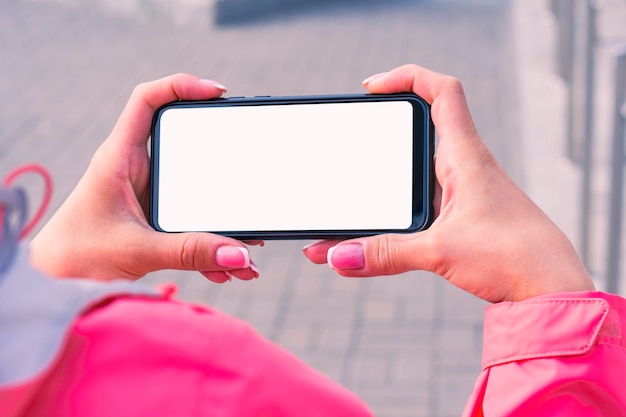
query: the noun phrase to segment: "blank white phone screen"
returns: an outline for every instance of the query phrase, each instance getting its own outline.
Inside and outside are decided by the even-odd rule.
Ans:
[[[374,102],[303,104],[198,108],[171,108],[163,112],[160,119],[158,194],[158,226],[165,231],[215,231],[363,230],[406,229],[412,224],[413,132],[413,106],[407,101]]]

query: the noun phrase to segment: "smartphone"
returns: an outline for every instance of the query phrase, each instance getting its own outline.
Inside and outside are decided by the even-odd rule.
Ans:
[[[406,233],[426,229],[432,221],[434,131],[428,103],[415,94],[382,95],[362,95],[275,97],[264,96],[218,99],[203,101],[176,101],[160,107],[155,113],[152,124],[150,222],[156,230],[166,232],[211,232],[244,240],[269,239],[323,239],[346,238],[385,233]]]

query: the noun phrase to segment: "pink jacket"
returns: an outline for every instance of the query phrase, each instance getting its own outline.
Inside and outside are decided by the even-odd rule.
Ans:
[[[370,416],[371,412],[355,395],[309,367],[286,351],[262,338],[245,323],[206,307],[175,301],[167,290],[160,294],[132,294],[124,284],[105,286],[76,281],[55,281],[39,276],[21,293],[14,285],[12,296],[22,300],[36,288],[46,287],[46,296],[38,299],[64,299],[63,306],[79,307],[79,313],[69,317],[55,308],[39,314],[0,308],[0,321],[6,328],[0,330],[5,338],[0,346],[0,415],[4,417],[73,416],[80,417],[183,416]],[[597,292],[546,295],[519,303],[503,303],[491,306],[486,310],[483,369],[463,416],[626,416],[626,327],[626,299]],[[70,317],[59,339],[47,339],[48,328]],[[24,332],[31,328],[37,333],[34,340]],[[0,280],[0,302],[3,288],[12,288]],[[65,286],[57,295],[54,288],[61,284]],[[85,287],[91,291],[87,297],[81,297]]]
[[[599,292],[554,294],[538,297],[517,303],[500,303],[486,308],[483,347],[483,371],[476,382],[474,391],[465,409],[464,416],[567,416],[626,417],[626,300],[618,296]]]

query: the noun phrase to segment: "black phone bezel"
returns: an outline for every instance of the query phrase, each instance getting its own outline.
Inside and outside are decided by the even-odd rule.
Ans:
[[[243,240],[341,239],[354,238],[389,233],[410,233],[420,231],[429,227],[433,220],[434,160],[435,132],[430,113],[430,105],[423,99],[414,93],[397,93],[395,94],[355,94],[308,96],[293,96],[275,97],[267,96],[222,98],[207,100],[170,102],[158,108],[154,114],[152,122],[150,149],[151,156],[150,167],[150,188],[149,223],[156,231],[172,233],[193,232],[208,232]],[[411,226],[406,229],[323,230],[266,230],[258,231],[248,230],[226,231],[194,230],[164,230],[159,226],[158,217],[160,137],[159,122],[161,115],[170,108],[280,105],[327,103],[346,103],[363,101],[408,101],[412,103],[414,116],[413,149],[413,166],[421,166],[421,170],[413,169],[413,218]]]

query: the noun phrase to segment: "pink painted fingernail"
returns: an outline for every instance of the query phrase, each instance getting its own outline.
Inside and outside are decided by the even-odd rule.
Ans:
[[[248,250],[242,247],[225,245],[218,248],[215,255],[215,260],[218,265],[222,267],[236,269],[248,268],[250,265],[250,256]]]
[[[362,85],[366,86],[367,84],[377,78],[379,78],[385,75],[389,74],[389,72],[380,72],[382,73],[378,73],[371,76],[362,81]]]
[[[351,270],[362,269],[365,265],[365,260],[363,246],[358,243],[346,243],[337,245],[329,249],[327,256],[328,263],[332,269]]]
[[[216,81],[208,79],[201,79],[199,80],[202,84],[209,85],[215,87],[219,89],[224,93],[226,93],[227,92],[227,88],[223,85],[219,83]]]
[[[254,278],[258,278],[260,276],[260,272],[255,263],[251,260],[250,263],[250,268],[253,272],[254,274]]]
[[[301,249],[304,251],[305,251],[314,246],[320,243],[318,242],[320,241],[317,241],[310,243],[306,245]]]

